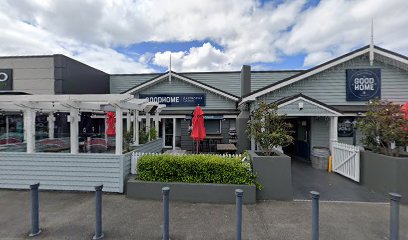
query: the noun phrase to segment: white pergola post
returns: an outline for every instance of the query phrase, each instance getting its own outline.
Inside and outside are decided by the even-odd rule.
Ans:
[[[126,115],[126,132],[132,131],[131,130],[131,113],[129,110]]]
[[[254,151],[255,151],[255,140],[252,136],[251,138],[251,150]]]
[[[35,111],[32,109],[25,109],[24,112],[24,123],[26,123],[24,126],[24,131],[26,134],[26,141],[27,147],[26,152],[29,153],[33,153],[35,150]]]
[[[155,113],[155,121],[154,119],[155,123],[156,137],[157,139],[159,136],[159,113],[157,110]]]
[[[70,111],[69,119],[70,125],[70,144],[71,144],[70,148],[71,154],[77,154],[79,151],[79,142],[78,138],[79,132],[79,128],[78,124],[80,116],[79,115],[79,110],[75,108],[71,108]]]
[[[338,118],[337,116],[333,116],[331,117],[330,118],[330,129],[329,133],[330,139],[328,140],[330,140],[329,144],[331,153],[333,153],[333,144],[334,142],[338,142]]]
[[[134,132],[133,133],[134,141],[135,145],[139,145],[139,111],[137,110],[134,111],[134,115],[133,118],[134,116],[133,122],[134,120],[133,130]]]
[[[173,132],[172,145],[174,151],[176,147],[176,118],[173,118]]]
[[[117,155],[121,155],[123,150],[123,115],[123,111],[120,107],[116,106],[116,121],[115,125],[116,131],[115,140],[116,138],[115,153]]]
[[[48,138],[50,139],[54,139],[54,134],[55,120],[54,113],[52,112],[50,112],[47,118],[48,122]]]
[[[150,141],[150,133],[149,135],[150,131],[150,113],[148,112],[146,112],[146,132],[148,135],[148,141]]]

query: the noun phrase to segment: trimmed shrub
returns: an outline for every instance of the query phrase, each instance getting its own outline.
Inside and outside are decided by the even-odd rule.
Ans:
[[[240,158],[225,158],[213,155],[176,155],[163,154],[159,155],[145,155],[139,158],[137,165],[138,175],[138,180],[148,181],[171,182],[202,183],[236,184],[250,185],[255,184],[256,186],[256,176],[252,173],[251,168],[249,163],[242,163]]]

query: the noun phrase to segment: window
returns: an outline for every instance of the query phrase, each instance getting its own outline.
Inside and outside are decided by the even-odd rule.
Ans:
[[[204,120],[204,124],[206,131],[207,134],[221,134],[221,120]]]

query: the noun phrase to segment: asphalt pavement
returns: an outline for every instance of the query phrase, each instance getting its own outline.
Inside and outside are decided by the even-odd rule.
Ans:
[[[95,224],[95,202],[94,193],[62,192],[40,191],[40,226],[43,231],[41,235],[33,238],[28,237],[30,226],[30,200],[29,191],[0,190],[0,239],[91,239],[94,234]],[[260,239],[311,239],[311,202],[307,201],[266,201],[243,206],[243,239],[255,240]],[[359,239],[388,239],[389,224],[389,205],[385,203],[335,202],[320,202],[320,239]],[[103,194],[103,231],[106,239],[162,239],[162,203],[158,201],[144,201],[128,199],[123,195],[117,194]],[[235,205],[207,204],[197,204],[177,202],[170,202],[170,236],[172,240],[183,239],[235,239]],[[408,239],[408,206],[402,205],[400,209],[400,239]]]

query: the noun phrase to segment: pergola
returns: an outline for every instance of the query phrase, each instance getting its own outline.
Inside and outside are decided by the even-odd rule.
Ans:
[[[155,126],[158,130],[158,113],[166,106],[153,102],[149,102],[145,99],[135,99],[133,95],[129,94],[89,94],[85,95],[0,95],[0,111],[22,111],[24,124],[24,136],[27,146],[27,153],[31,153],[35,152],[35,117],[37,111],[48,112],[49,136],[54,136],[54,125],[55,119],[53,114],[56,112],[68,112],[68,122],[70,122],[70,152],[76,155],[79,151],[79,142],[78,138],[79,132],[78,122],[80,121],[80,112],[106,112],[111,111],[116,113],[116,119],[115,154],[119,155],[122,154],[123,142],[123,114],[127,112],[127,129],[130,129],[131,115],[133,115],[134,126],[133,127],[133,135],[135,144],[138,145],[139,125],[138,121],[139,111],[144,111],[146,114],[146,131],[149,131],[150,125],[150,113],[155,112]]]

